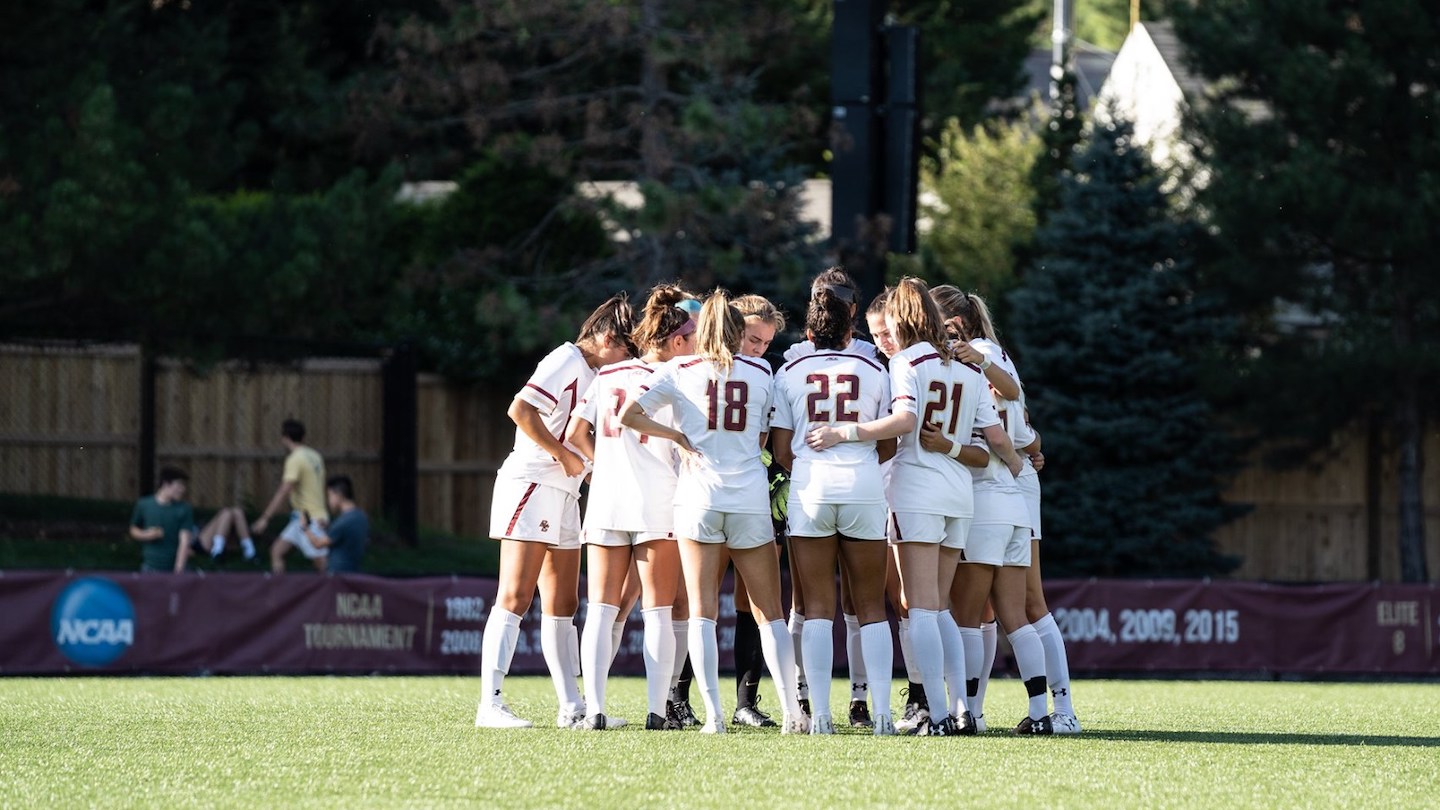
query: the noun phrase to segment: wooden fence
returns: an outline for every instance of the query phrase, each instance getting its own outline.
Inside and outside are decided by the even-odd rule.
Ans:
[[[261,508],[278,483],[283,452],[277,436],[281,421],[292,416],[306,422],[309,442],[325,455],[328,472],[350,474],[363,506],[381,502],[382,374],[379,360],[313,359],[290,365],[226,363],[202,372],[163,360],[156,364],[155,419],[157,463],[183,466],[191,475],[192,500],[202,507],[238,503]],[[136,346],[53,347],[0,345],[0,492],[130,500],[142,488],[138,480],[142,358]],[[1285,581],[1336,581],[1369,579],[1372,558],[1382,580],[1398,579],[1395,453],[1382,452],[1378,488],[1367,486],[1367,436],[1344,432],[1329,453],[1308,468],[1278,472],[1253,464],[1238,476],[1226,497],[1253,506],[1252,512],[1217,533],[1220,549],[1243,557],[1239,578]],[[514,427],[504,414],[513,391],[455,386],[432,374],[417,377],[418,498],[420,526],[484,538],[494,475],[513,443]],[[1426,473],[1428,553],[1432,575],[1440,574],[1440,463],[1432,461]],[[1431,432],[1425,451],[1430,460],[1440,459],[1440,432]],[[1371,499],[1377,506],[1378,524],[1369,523]]]

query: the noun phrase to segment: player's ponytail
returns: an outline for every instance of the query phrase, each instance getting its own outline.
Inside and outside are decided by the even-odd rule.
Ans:
[[[931,289],[930,293],[947,325],[958,320],[958,338],[965,341],[979,337],[983,337],[993,342],[998,342],[989,310],[984,301],[977,293],[964,293],[952,285],[942,285]]]
[[[679,305],[691,296],[676,284],[661,284],[652,288],[647,299],[641,321],[631,334],[634,344],[642,351],[657,349],[668,339],[687,327],[691,322],[690,313]]]
[[[728,293],[721,289],[716,289],[705,300],[700,313],[696,337],[698,353],[728,373],[734,362],[734,358],[739,352],[743,340],[745,327],[744,316],[730,303]]]
[[[806,329],[817,350],[839,350],[844,348],[849,342],[853,329],[851,303],[823,288],[814,292],[807,308]]]
[[[860,300],[860,289],[858,284],[842,267],[837,265],[826,269],[813,280],[811,288],[811,295],[812,299],[823,291],[843,301],[852,307],[857,307]]]
[[[608,337],[615,344],[624,346],[632,356],[637,354],[630,335],[634,328],[632,310],[626,294],[622,292],[614,295],[592,312],[582,325],[575,343],[579,345],[597,348],[601,339]]]
[[[914,277],[905,277],[896,285],[886,304],[886,316],[894,322],[894,338],[902,349],[924,342],[930,343],[946,363],[952,358],[940,311],[929,295],[929,290],[924,281]]]

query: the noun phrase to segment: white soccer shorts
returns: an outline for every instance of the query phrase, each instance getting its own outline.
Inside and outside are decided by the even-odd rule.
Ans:
[[[808,538],[827,537],[838,534],[846,538],[858,540],[886,540],[887,507],[883,504],[808,504],[793,498],[789,501],[787,515],[787,533],[789,537]]]
[[[964,549],[972,518],[962,518],[920,513],[904,512],[893,512],[890,519],[888,537],[891,543],[915,542],[939,544],[946,548]]]
[[[742,514],[692,507],[677,506],[675,510],[675,536],[705,543],[724,543],[728,548],[742,550],[761,546],[774,541],[774,529],[770,514]]]
[[[532,482],[499,479],[496,483],[492,499],[490,536],[495,539],[506,539],[546,543],[560,549],[578,549],[580,545],[580,517],[578,499],[566,491]]]
[[[964,553],[965,562],[995,566],[1029,567],[1031,560],[1030,528],[1013,526],[1008,524],[971,525]]]
[[[629,547],[659,540],[675,540],[675,534],[670,532],[629,531],[610,529],[584,529],[583,534],[583,542],[588,545],[595,545],[609,547]]]

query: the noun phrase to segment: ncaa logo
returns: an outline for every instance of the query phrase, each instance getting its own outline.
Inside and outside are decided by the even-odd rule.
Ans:
[[[65,588],[57,598],[52,608],[51,625],[52,636],[61,653],[71,661],[82,666],[101,667],[112,663],[134,643],[135,614],[131,600],[121,587],[109,580],[97,578],[84,578],[75,581]]]

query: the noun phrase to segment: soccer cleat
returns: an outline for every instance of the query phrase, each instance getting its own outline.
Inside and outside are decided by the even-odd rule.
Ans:
[[[1052,728],[1052,733],[1058,735],[1075,735],[1081,733],[1081,726],[1075,714],[1056,712],[1049,716]]]
[[[806,734],[810,731],[811,725],[811,718],[805,714],[800,714],[796,715],[787,715],[784,719],[781,732],[783,734]]]
[[[654,713],[650,713],[647,717],[645,725],[645,730],[674,731],[682,730],[682,726],[673,720],[666,718]]]
[[[616,715],[607,715],[607,729],[619,729],[628,725],[628,721],[624,718]]]
[[[759,710],[757,706],[744,706],[737,708],[732,717],[732,724],[762,728],[772,728],[778,725],[772,718]]]
[[[723,723],[717,720],[705,723],[700,729],[700,733],[705,734],[723,734],[727,733],[727,728]]]
[[[874,725],[866,702],[861,700],[852,700],[849,709],[849,723],[852,727],[861,728],[870,728]]]
[[[833,735],[835,732],[832,717],[827,714],[818,714],[813,716],[810,725],[809,733],[812,735]]]
[[[576,727],[585,730],[605,730],[607,727],[607,717],[602,713],[598,713],[583,719]]]
[[[800,698],[798,701],[802,713],[808,718],[812,717],[812,712],[809,698]]]
[[[872,732],[873,736],[892,736],[896,735],[897,731],[896,727],[890,715],[887,714],[875,716]]]
[[[667,704],[667,713],[670,719],[674,720],[683,727],[691,727],[700,725],[700,721],[693,711],[693,709],[688,701],[679,701]]]
[[[585,719],[585,712],[583,708],[572,706],[563,706],[557,711],[556,722],[556,728],[569,729],[579,728],[583,723]]]
[[[954,718],[947,715],[943,720],[936,721],[930,716],[917,728],[916,736],[959,736],[959,731]]]
[[[987,726],[984,715],[982,714],[974,717],[973,714],[977,734],[984,734],[987,730]]]
[[[907,704],[905,713],[900,721],[895,724],[897,732],[909,735],[918,733],[922,725],[929,721],[930,717],[928,710],[922,708],[915,704]]]
[[[482,704],[477,709],[475,724],[476,728],[501,728],[505,729],[528,728],[534,726],[531,722],[518,717],[504,704]]]
[[[1015,728],[1011,733],[1017,735],[1048,735],[1053,734],[1053,728],[1050,716],[1041,717],[1037,720],[1026,716]]]
[[[978,734],[977,722],[972,713],[966,710],[960,718],[954,718],[956,729],[956,734],[960,736],[973,736]]]

